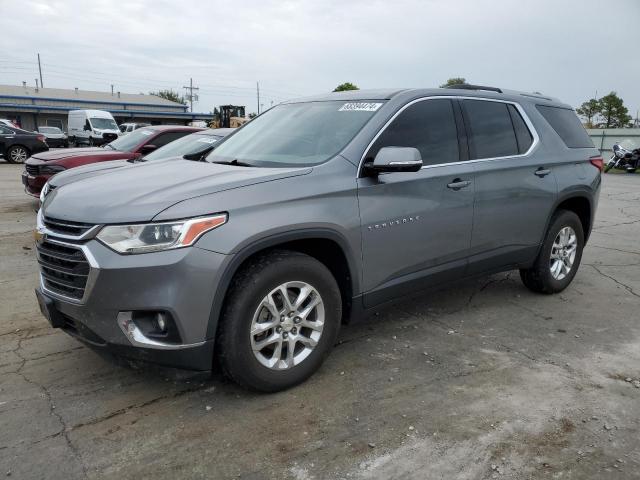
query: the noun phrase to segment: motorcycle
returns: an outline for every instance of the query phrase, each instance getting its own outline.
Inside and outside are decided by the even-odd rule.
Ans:
[[[607,163],[604,168],[605,173],[609,171],[613,168],[626,171],[628,173],[634,173],[640,166],[640,149],[631,140],[626,140],[618,144],[614,144],[613,149],[613,153],[610,159]]]

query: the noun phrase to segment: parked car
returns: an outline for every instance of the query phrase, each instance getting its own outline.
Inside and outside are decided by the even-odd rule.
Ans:
[[[144,128],[122,137],[102,147],[72,148],[47,152],[33,156],[26,163],[22,178],[26,193],[39,198],[42,188],[51,176],[63,171],[83,165],[114,160],[129,160],[139,158],[171,142],[201,129],[193,127],[177,126],[154,126]]]
[[[131,132],[139,128],[150,126],[150,124],[146,123],[123,123],[119,125],[119,127],[121,134],[126,134]]]
[[[277,105],[226,138],[201,163],[183,160],[146,163],[109,173],[109,182],[98,176],[76,181],[48,194],[38,214],[37,248],[41,279],[37,295],[42,311],[54,327],[60,328],[92,347],[167,365],[207,370],[214,364],[214,352],[224,373],[240,384],[261,391],[276,391],[296,385],[316,371],[334,346],[341,323],[419,290],[478,275],[518,269],[525,286],[536,292],[549,294],[563,291],[575,277],[597,208],[603,160],[570,106],[548,97],[474,86],[452,88],[341,92]]]
[[[187,135],[164,146],[139,159],[140,162],[151,162],[175,159],[202,160],[215,146],[221,140],[235,130],[230,128],[222,129],[209,129]],[[114,169],[133,166],[137,163],[124,160],[115,160],[104,162],[95,163],[64,171],[51,177],[41,189],[40,200],[43,201],[47,194],[59,187],[78,180],[110,171]]]
[[[117,139],[120,134],[120,131],[113,117],[110,112],[98,110],[75,110],[68,113],[68,124],[69,140],[72,145],[85,144],[89,146],[99,146]]]
[[[39,133],[29,132],[15,127],[11,127],[4,124],[0,124],[0,154],[10,163],[24,163],[33,154],[45,151],[49,148],[45,140],[45,136]]]
[[[68,139],[67,135],[63,131],[57,127],[47,126],[41,126],[36,130],[45,136],[47,145],[50,147],[69,147]]]
[[[14,122],[8,119],[1,119],[0,117],[0,125],[3,125],[14,128],[19,128]]]

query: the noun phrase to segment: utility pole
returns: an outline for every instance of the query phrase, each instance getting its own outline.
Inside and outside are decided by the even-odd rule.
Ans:
[[[40,55],[39,53],[37,54],[39,71],[40,80],[40,84],[43,89],[44,87],[42,76],[42,72],[40,59]]]
[[[193,87],[193,81],[191,77],[190,79],[190,85],[188,86],[183,86],[183,88],[189,91],[189,93],[186,97],[190,102],[190,110],[193,114],[193,104],[194,100],[198,101],[198,96],[193,94],[194,90],[199,90],[199,87]]]
[[[111,93],[112,97],[114,93],[114,86],[115,85],[111,84]]]
[[[257,114],[260,115],[260,97],[259,82],[256,82],[257,92]]]

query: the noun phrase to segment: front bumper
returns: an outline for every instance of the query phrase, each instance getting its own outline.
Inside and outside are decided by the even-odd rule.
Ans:
[[[51,326],[62,329],[93,348],[129,358],[173,367],[197,370],[210,370],[212,365],[214,338],[207,338],[207,330],[215,291],[224,265],[229,260],[228,256],[195,247],[135,255],[119,255],[94,239],[81,243],[57,239],[48,239],[81,248],[88,261],[90,269],[82,298],[71,298],[49,288],[41,272],[41,282],[37,295],[44,298],[54,314],[46,317],[56,317]],[[179,333],[180,342],[168,345],[141,344],[129,339],[117,319],[131,312],[160,311],[169,313]],[[37,256],[42,259],[40,249]]]
[[[47,174],[30,175],[26,170],[22,172],[22,182],[26,191],[24,192],[33,197],[39,198],[41,190],[52,175]]]

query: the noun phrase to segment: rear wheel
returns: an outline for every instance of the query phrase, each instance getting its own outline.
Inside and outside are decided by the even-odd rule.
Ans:
[[[584,235],[581,221],[573,211],[561,210],[554,214],[540,251],[531,269],[521,269],[520,274],[523,282],[531,291],[550,294],[562,291],[571,283],[580,265],[584,243]]]
[[[236,275],[226,301],[217,338],[217,349],[221,366],[226,375],[242,386],[259,391],[272,392],[286,389],[302,382],[318,369],[334,345],[339,329],[341,318],[341,294],[332,273],[322,263],[311,257],[294,251],[274,251],[269,254],[258,257]]]
[[[16,164],[23,164],[29,157],[29,151],[24,147],[20,145],[14,145],[7,150],[6,154],[6,158],[8,162]]]

